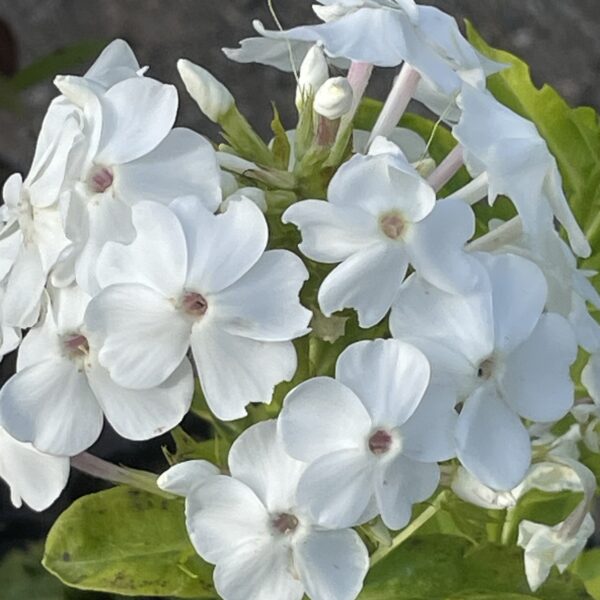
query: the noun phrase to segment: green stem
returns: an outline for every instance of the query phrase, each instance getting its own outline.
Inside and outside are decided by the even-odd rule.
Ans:
[[[506,509],[506,515],[505,520],[502,529],[501,536],[500,540],[502,545],[511,545],[515,536],[516,531],[518,527],[519,523],[518,519],[516,517],[516,511],[513,509]]]
[[[393,538],[392,543],[388,546],[379,548],[371,555],[370,562],[371,567],[378,563],[386,556],[414,534],[420,528],[428,521],[437,514],[440,509],[442,504],[446,497],[446,492],[441,492],[437,497],[434,502],[397,535]]]

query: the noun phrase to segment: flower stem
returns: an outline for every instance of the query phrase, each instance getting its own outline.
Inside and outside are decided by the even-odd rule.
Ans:
[[[127,485],[153,494],[168,497],[172,497],[172,495],[162,491],[156,484],[157,477],[152,473],[122,467],[109,462],[85,452],[71,458],[71,465],[78,470],[93,477],[107,481],[111,483]]]
[[[367,144],[367,149],[377,136],[386,136],[390,134],[398,124],[408,105],[413,96],[421,77],[419,73],[408,64],[404,63],[397,78],[396,79],[374,126]]]
[[[438,192],[458,171],[463,165],[463,149],[461,145],[457,144],[430,175],[427,179],[428,183]]]
[[[498,227],[490,231],[481,237],[474,240],[467,245],[468,251],[482,251],[489,252],[494,251],[506,244],[513,243],[519,238],[523,231],[522,222],[520,217],[516,216]]]
[[[429,520],[436,515],[447,495],[445,491],[440,493],[432,504],[426,509],[405,528],[393,538],[392,543],[388,546],[380,547],[371,555],[370,562],[371,567],[378,563],[386,556],[414,534],[420,528]]]
[[[471,205],[475,204],[486,197],[487,197],[489,185],[487,172],[483,172],[463,187],[453,193],[446,198],[458,198]]]

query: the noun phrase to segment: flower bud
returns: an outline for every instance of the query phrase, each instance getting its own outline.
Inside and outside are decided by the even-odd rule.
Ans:
[[[329,70],[325,56],[320,46],[315,43],[307,53],[300,67],[295,103],[299,111],[302,109],[307,98],[314,95],[321,86],[326,82],[329,77]]]
[[[185,59],[181,59],[176,63],[179,73],[188,92],[205,115],[214,122],[218,122],[230,109],[235,103],[233,96],[225,86],[220,82],[207,70]]]
[[[350,111],[353,101],[353,91],[347,79],[343,77],[337,77],[329,79],[320,87],[315,96],[313,107],[316,113],[330,120],[337,120]]]
[[[255,187],[244,187],[237,190],[237,191],[225,198],[221,204],[220,208],[220,212],[225,212],[231,204],[233,202],[238,202],[244,199],[248,199],[258,206],[259,209],[264,213],[266,213],[268,208],[266,199],[266,195],[264,191]]]

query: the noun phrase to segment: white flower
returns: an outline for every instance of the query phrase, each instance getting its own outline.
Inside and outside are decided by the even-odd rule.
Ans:
[[[189,460],[174,465],[160,475],[157,480],[157,484],[160,488],[173,494],[185,497],[192,493],[193,489],[197,486],[203,485],[209,477],[220,474],[219,469],[211,463],[205,460]]]
[[[587,257],[591,252],[589,244],[574,217],[563,192],[561,179],[555,159],[550,153],[545,141],[538,132],[534,124],[518,115],[500,103],[487,91],[473,88],[465,83],[460,94],[459,103],[463,111],[461,119],[453,131],[455,136],[465,148],[465,163],[473,176],[485,171],[489,181],[489,200],[492,204],[497,196],[503,194],[507,195],[515,205],[522,219],[525,232],[536,238],[545,231],[553,229],[553,216],[561,223],[567,232],[571,246],[577,255]]]
[[[595,531],[594,521],[589,512],[591,504],[595,494],[597,483],[594,475],[589,469],[580,463],[567,459],[560,459],[560,463],[571,470],[578,478],[584,493],[584,498],[569,516],[563,521],[553,526],[546,525],[525,520],[520,523],[519,530],[518,545],[525,549],[525,571],[530,588],[534,591],[538,589],[548,576],[552,567],[556,565],[561,573],[574,561],[584,548],[588,539]]]
[[[10,489],[12,504],[19,509],[24,501],[34,511],[42,511],[49,507],[58,497],[66,485],[69,475],[70,467],[68,458],[46,455],[38,451],[30,445],[19,442],[10,436],[4,429],[0,426],[0,478],[6,481]]]
[[[413,276],[406,281],[392,310],[390,327],[394,337],[406,340],[423,350],[431,363],[433,380],[454,391],[456,400],[464,403],[458,419],[456,433],[457,454],[463,465],[487,486],[500,490],[510,490],[522,480],[530,464],[531,446],[528,433],[519,416],[534,421],[551,422],[562,418],[572,406],[575,390],[568,371],[578,352],[575,337],[568,321],[556,314],[543,312],[547,295],[547,286],[542,273],[532,262],[514,255],[495,256],[478,254],[487,272],[473,292],[461,295],[450,295]]]
[[[317,91],[329,78],[329,69],[326,58],[320,45],[316,44],[309,49],[300,66],[296,91],[295,103],[299,111],[301,111],[307,99],[313,97]]]
[[[225,212],[231,203],[240,201],[244,199],[252,201],[263,213],[267,213],[268,207],[266,197],[266,193],[261,189],[253,187],[243,187],[237,189],[233,192],[225,197],[220,206],[220,212]]]
[[[4,324],[3,311],[4,286],[0,284],[0,362],[8,354],[17,348],[21,341],[21,333],[20,329],[13,327]]]
[[[32,443],[38,450],[52,454],[73,456],[85,450],[95,442],[101,432],[104,416],[119,434],[130,439],[142,440],[157,436],[177,425],[189,409],[193,392],[192,372],[188,359],[183,359],[168,379],[152,389],[136,390],[125,389],[115,383],[97,360],[101,341],[85,326],[84,315],[89,298],[76,286],[52,291],[51,303],[42,322],[28,333],[20,347],[17,364],[17,373],[7,381],[0,392],[0,420],[7,431],[19,441]]]
[[[342,352],[336,365],[336,379],[320,377],[305,381],[288,394],[278,421],[279,429],[284,446],[291,456],[309,464],[299,483],[297,497],[321,523],[335,527],[353,526],[368,521],[380,513],[385,524],[392,529],[400,529],[410,521],[411,504],[429,499],[437,487],[440,475],[436,461],[450,459],[454,454],[452,435],[456,417],[453,407],[453,398],[439,392],[430,396],[424,394],[429,382],[429,365],[424,355],[414,347],[396,340],[376,340],[355,343]]]
[[[534,464],[530,468],[524,480],[517,486],[509,491],[497,491],[483,484],[463,467],[458,467],[452,479],[451,487],[454,493],[462,499],[477,506],[495,510],[513,508],[522,496],[532,489],[536,489],[553,493],[564,490],[580,492],[584,489],[580,478],[568,465],[548,461]]]
[[[156,203],[140,202],[131,209],[137,236],[131,245],[107,244],[99,259],[97,275],[103,290],[91,302],[87,317],[91,328],[100,332],[105,338],[99,361],[108,368],[114,380],[127,388],[141,389],[161,384],[178,367],[191,345],[201,384],[209,406],[219,418],[229,420],[245,416],[245,404],[252,402],[270,402],[274,386],[281,381],[291,379],[296,369],[296,354],[291,340],[306,333],[311,314],[298,302],[298,293],[308,274],[301,260],[290,252],[279,250],[265,251],[268,234],[265,218],[255,204],[245,199],[231,203],[225,213],[213,215],[194,197],[175,200],[169,208]]]
[[[316,113],[330,120],[337,120],[349,112],[353,104],[353,91],[347,78],[343,77],[333,77],[324,82],[319,88],[315,94],[313,107]]]
[[[283,215],[284,222],[293,222],[302,232],[301,251],[311,259],[327,263],[341,263],[324,280],[319,290],[319,304],[325,316],[346,307],[356,308],[362,328],[372,326],[383,318],[396,298],[409,263],[425,278],[436,285],[453,292],[471,288],[477,280],[479,268],[474,259],[463,251],[464,243],[474,234],[474,215],[466,204],[456,200],[436,202],[434,190],[407,161],[398,147],[379,137],[371,146],[368,156],[356,155],[339,169],[328,187],[328,201],[308,200],[293,204]]]
[[[197,104],[200,109],[208,118],[214,122],[218,122],[229,110],[235,103],[234,99],[229,90],[208,71],[186,59],[180,59],[177,63],[177,67],[180,75],[188,92]]]
[[[109,88],[120,81],[133,77],[140,76],[145,72],[146,68],[141,68],[134,53],[129,45],[123,39],[117,39],[108,44],[85,74],[84,79],[105,89]]]
[[[525,569],[528,583],[532,591],[536,591],[548,577],[552,566],[556,565],[561,574],[576,559],[583,550],[589,537],[594,533],[595,527],[593,518],[588,513],[578,531],[573,535],[567,536],[563,533],[564,527],[564,521],[554,526],[550,526],[525,520],[520,523],[519,530],[518,545],[525,549]]]
[[[70,157],[62,198],[66,235],[73,243],[64,259],[74,264],[76,280],[88,293],[96,293],[95,267],[99,252],[106,241],[131,242],[135,234],[131,222],[131,206],[143,199],[166,203],[181,195],[197,194],[211,210],[216,209],[221,200],[219,172],[214,151],[203,137],[185,128],[172,129],[178,102],[175,87],[147,78],[135,77],[120,81],[105,91],[93,88],[77,77],[57,78],[56,85],[83,116],[80,142]]]
[[[3,187],[3,196],[5,204],[4,219],[4,227],[0,233],[0,250],[2,254],[0,261],[0,280],[4,279],[4,292],[2,302],[2,323],[7,326],[19,328],[30,327],[35,324],[39,316],[43,291],[48,275],[68,241],[64,234],[60,212],[55,202],[57,197],[50,196],[54,204],[47,204],[40,200],[37,205],[32,204],[31,185],[37,181],[43,181],[42,174],[38,172],[40,180],[33,176],[34,171],[33,166],[30,175],[23,183],[20,175],[15,174],[8,178]],[[45,200],[41,190],[45,189],[49,193],[53,193],[51,186],[44,186],[35,192]],[[49,166],[46,174],[52,179]],[[48,158],[51,164],[58,159]]]
[[[487,75],[500,70],[502,66],[484,57],[472,47],[462,35],[454,18],[431,6],[418,6],[411,0],[399,2],[392,0],[351,0],[340,2],[322,2],[323,7],[315,6],[315,13],[326,22],[321,24],[300,26],[286,31],[267,31],[259,20],[252,23],[261,37],[242,40],[240,49],[224,49],[228,57],[239,62],[258,62],[289,71],[294,68],[290,63],[288,44],[295,61],[299,65],[313,43],[321,43],[326,53],[335,59],[345,58],[384,67],[393,67],[405,62],[418,71],[424,80],[417,96],[441,115],[454,101],[455,94],[459,91],[462,79],[483,87]]]
[[[229,453],[229,469],[232,476],[214,475],[204,478],[202,484],[189,487],[186,502],[186,523],[191,540],[197,552],[207,561],[216,565],[214,572],[215,589],[224,600],[300,600],[305,594],[313,600],[352,600],[358,596],[368,567],[368,553],[358,534],[350,529],[329,529],[310,518],[301,502],[296,498],[296,488],[304,465],[286,455],[277,437],[275,421],[267,421],[252,426],[235,441]]]

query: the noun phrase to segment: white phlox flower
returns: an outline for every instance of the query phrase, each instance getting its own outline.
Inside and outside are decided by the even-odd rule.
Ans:
[[[494,253],[511,253],[520,255],[536,263],[545,276],[548,287],[546,306],[548,311],[560,314],[569,320],[576,334],[579,345],[588,352],[600,351],[600,326],[590,313],[587,307],[588,303],[596,308],[600,308],[600,295],[588,279],[596,273],[578,269],[576,258],[568,245],[561,238],[553,227],[540,232],[536,237],[532,237],[521,230],[516,237],[499,247],[494,249]]]
[[[283,215],[283,221],[294,223],[300,230],[303,238],[299,248],[308,258],[325,263],[341,263],[323,280],[317,299],[325,316],[344,308],[356,308],[361,327],[371,327],[383,318],[396,298],[409,264],[428,281],[448,291],[457,292],[471,289],[476,283],[480,270],[479,263],[464,251],[464,244],[474,233],[475,222],[472,210],[459,199],[436,202],[434,190],[407,161],[399,148],[383,138],[377,138],[366,155],[356,155],[341,167],[333,177],[328,189],[328,201],[306,200],[292,205]]]
[[[332,527],[352,526],[363,523],[381,514],[384,523],[391,529],[400,529],[410,521],[412,504],[426,500],[436,491],[440,476],[437,462],[454,456],[453,432],[456,418],[453,399],[440,393],[430,396],[426,394],[430,372],[428,361],[418,349],[397,340],[375,340],[355,343],[342,352],[336,366],[336,378],[318,377],[302,383],[288,394],[277,423],[285,449],[291,456],[308,464],[300,480],[297,498],[318,521]]]
[[[108,241],[131,242],[135,234],[131,222],[131,206],[142,199],[166,203],[181,195],[197,194],[212,211],[221,202],[220,179],[215,154],[209,142],[197,133],[185,128],[172,129],[178,105],[177,93],[174,87],[146,77],[131,77],[116,83],[106,90],[92,86],[84,79],[73,77],[59,77],[55,84],[83,116],[81,133],[83,137],[71,155],[62,189],[61,202],[65,220],[65,231],[72,244],[61,258],[73,266],[78,284],[92,294],[98,290],[95,278],[95,264],[102,246]]]
[[[584,498],[578,506],[564,521],[552,526],[525,520],[520,523],[519,530],[518,545],[525,549],[525,571],[530,588],[534,591],[539,588],[549,575],[551,568],[555,565],[561,574],[574,561],[583,550],[589,537],[594,533],[595,527],[594,520],[589,513],[590,505],[596,491],[596,480],[593,474],[582,464],[565,459],[561,462],[576,474],[580,481],[584,494]]]
[[[321,2],[324,6],[314,5],[315,12],[325,23],[300,26],[284,31],[267,31],[260,21],[254,21],[253,25],[262,38],[250,38],[242,41],[240,49],[224,49],[228,57],[239,62],[258,62],[288,71],[292,70],[289,54],[290,49],[298,66],[314,43],[320,43],[328,55],[337,59],[344,58],[385,67],[394,67],[406,62],[420,73],[424,82],[419,94],[427,105],[444,111],[460,88],[463,79],[477,85],[484,85],[486,75],[500,70],[502,66],[484,57],[465,40],[453,18],[432,6],[418,6],[410,0],[400,2],[392,0],[352,0],[337,2]]]
[[[182,359],[168,379],[158,385],[141,390],[126,389],[114,382],[107,371],[97,360],[102,341],[87,328],[84,317],[89,298],[80,288],[74,286],[50,291],[50,303],[40,324],[29,331],[19,349],[16,374],[7,381],[0,391],[0,423],[18,441],[31,443],[40,451],[56,455],[73,456],[85,450],[95,442],[101,432],[104,415],[118,434],[130,439],[141,440],[154,437],[176,426],[188,411],[193,393],[192,371],[189,361]]]
[[[411,276],[402,287],[390,316],[390,327],[394,337],[408,341],[421,349],[431,362],[433,381],[454,392],[456,401],[462,404],[456,430],[457,455],[464,466],[484,484],[496,490],[511,490],[525,477],[531,458],[531,442],[521,417],[536,422],[553,422],[563,417],[574,403],[574,386],[568,369],[577,356],[577,344],[572,328],[562,316],[544,311],[547,295],[547,286],[543,274],[535,264],[521,257],[509,254],[497,256],[480,253],[476,255],[487,272],[487,277],[482,277],[475,290],[467,294],[451,295],[432,286],[417,276]]]
[[[574,217],[566,199],[556,161],[550,152],[546,143],[532,122],[518,115],[497,101],[489,92],[464,84],[458,101],[462,109],[462,117],[452,132],[465,149],[464,157],[467,168],[474,176],[486,171],[489,182],[489,200],[492,204],[497,196],[503,194],[507,195],[515,205],[522,220],[525,233],[535,238],[553,228],[553,217],[557,219],[566,230],[571,246],[578,256],[588,257],[591,251],[589,244]]]
[[[23,502],[36,511],[44,510],[54,503],[66,485],[69,475],[70,467],[68,458],[47,455],[40,452],[29,444],[19,442],[10,436],[4,429],[0,426],[0,480],[4,480],[9,485],[11,501],[15,507],[20,508]]]
[[[296,369],[296,353],[291,340],[307,333],[311,313],[299,304],[298,294],[308,274],[301,260],[290,252],[282,250],[265,251],[268,235],[265,217],[254,203],[246,199],[232,202],[224,213],[214,215],[195,197],[176,199],[169,207],[153,202],[141,202],[132,207],[132,217],[137,236],[131,245],[108,243],[99,257],[97,275],[102,290],[91,302],[86,319],[91,329],[98,332],[104,341],[98,358],[118,384],[135,389],[145,389],[162,383],[178,368],[191,345],[202,388],[209,406],[216,416],[226,421],[246,415],[245,406],[251,402],[270,402],[274,386],[284,380],[290,380]]]
[[[486,486],[463,467],[459,466],[453,476],[451,484],[452,491],[459,497],[467,502],[486,509],[499,510],[513,508],[528,491],[535,489],[553,493],[565,490],[576,492],[584,491],[582,482],[575,472],[568,466],[555,462],[546,461],[532,465],[521,483],[510,491],[499,491]]]
[[[217,593],[225,600],[300,600],[305,594],[313,600],[352,600],[358,596],[368,568],[368,552],[357,533],[350,529],[330,529],[310,517],[305,507],[296,495],[298,481],[305,468],[304,464],[289,457],[278,440],[275,421],[267,421],[252,426],[241,434],[231,447],[228,460],[231,476],[205,474],[198,466],[187,465],[191,480],[186,485],[180,477],[177,488],[186,494],[186,522],[191,541],[199,555],[215,566],[213,577]],[[186,463],[172,467],[176,470]]]

